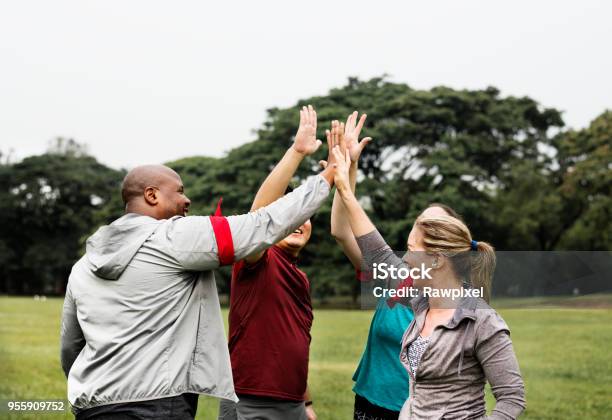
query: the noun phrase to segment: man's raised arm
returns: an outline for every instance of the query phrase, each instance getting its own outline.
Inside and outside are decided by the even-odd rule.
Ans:
[[[190,216],[173,219],[163,236],[167,246],[165,251],[187,270],[202,271],[216,268],[222,265],[228,265],[235,261],[260,253],[285,237],[311,217],[326,199],[334,182],[335,158],[331,153],[327,155],[329,164],[320,174],[311,177],[303,184],[292,192],[263,207],[244,215],[224,217],[218,216]],[[332,138],[327,140],[330,152],[334,146]],[[256,199],[260,204],[269,199],[267,192],[262,200]]]

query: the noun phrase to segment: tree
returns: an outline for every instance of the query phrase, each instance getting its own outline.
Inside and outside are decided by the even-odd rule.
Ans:
[[[558,174],[559,194],[563,201],[563,229],[557,236],[558,249],[612,250],[612,220],[610,212],[612,207],[612,111],[607,110],[592,121],[588,128],[577,131],[573,130],[560,134],[558,140],[558,153],[559,169]]]
[[[0,222],[2,261],[3,292],[16,293],[62,293],[72,265],[79,258],[85,236],[94,228],[94,212],[105,205],[113,195],[118,194],[118,187],[123,175],[121,171],[114,170],[99,163],[92,157],[86,154],[85,149],[75,142],[59,139],[46,154],[29,157],[18,163],[2,165],[0,170],[2,223]]]
[[[295,107],[270,109],[255,141],[237,147],[221,158],[195,156],[167,163],[182,176],[188,196],[192,199],[191,214],[211,214],[222,196],[224,215],[248,212],[259,185],[292,142],[299,119],[297,107],[309,104],[315,105],[319,117],[318,138],[322,139],[331,119],[342,119],[355,109],[369,114],[363,134],[374,138],[361,156],[358,192],[371,218],[394,249],[403,250],[413,221],[430,202],[441,202],[454,208],[463,216],[476,239],[491,242],[499,250],[610,250],[610,240],[612,112],[606,111],[583,130],[564,130],[560,111],[542,106],[529,97],[502,97],[497,89],[458,90],[440,86],[424,92],[382,77],[364,81],[351,77],[346,85],[324,95],[300,100]],[[100,225],[109,223],[124,212],[118,188],[124,173],[100,165],[79,143],[64,139],[53,144],[48,153],[15,163],[0,160],[0,211],[4,215],[0,227],[0,261],[5,291],[60,290],[71,266],[83,250],[83,239]],[[310,245],[302,252],[301,267],[310,275],[314,296],[358,295],[360,286],[348,261],[330,236],[330,221],[331,199],[317,212]],[[296,185],[315,172],[326,153],[323,149],[303,163],[294,179]],[[218,283],[222,291],[229,291],[229,269],[221,269]],[[520,290],[520,294],[546,290],[542,284]],[[510,293],[508,286],[502,284],[494,293]]]
[[[440,87],[427,91],[414,90],[404,84],[392,83],[383,78],[376,78],[366,81],[350,78],[346,86],[331,90],[328,95],[300,100],[296,106],[312,104],[316,107],[319,118],[318,138],[324,139],[324,130],[332,119],[344,118],[355,109],[368,113],[365,134],[375,139],[364,151],[361,161],[361,180],[357,191],[370,206],[370,214],[392,246],[399,250],[403,249],[413,220],[427,204],[436,201],[450,205],[462,213],[478,239],[489,241],[502,247],[526,244],[507,234],[494,211],[497,197],[515,194],[519,168],[526,162],[535,167],[537,171],[549,170],[551,159],[543,150],[554,147],[551,131],[564,125],[558,110],[543,108],[531,98],[502,97],[496,88],[472,91]],[[298,120],[297,106],[285,109],[271,108],[256,141],[240,146],[221,159],[193,158],[169,163],[175,169],[196,177],[185,183],[195,205],[210,213],[219,197],[223,196],[225,213],[247,212],[258,187],[274,164],[291,144]],[[314,295],[321,297],[335,294],[358,293],[359,285],[354,279],[354,272],[329,234],[330,202],[319,210],[313,226],[313,236],[301,259],[304,268],[312,277]],[[321,151],[306,162],[297,174],[297,182],[310,175],[325,152]],[[514,223],[525,219],[519,214],[507,213]],[[527,225],[526,234],[531,234]]]

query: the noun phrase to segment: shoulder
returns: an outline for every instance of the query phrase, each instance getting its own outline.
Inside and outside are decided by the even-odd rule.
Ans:
[[[212,247],[212,236],[206,233],[212,232],[212,225],[209,216],[176,216],[169,219],[160,220],[160,225],[156,230],[152,238],[156,241],[169,244],[173,247],[178,247],[182,249],[189,249],[189,247],[197,248],[201,248],[204,243],[209,243]],[[210,247],[204,247],[207,252]]]
[[[156,241],[172,243],[172,244],[181,243],[187,241],[192,243],[196,242],[200,242],[204,239],[208,240],[209,235],[204,234],[208,231],[212,231],[212,225],[208,216],[175,216],[168,219],[163,219],[156,221],[158,226],[151,238]]]
[[[83,281],[85,276],[88,275],[89,267],[86,254],[84,254],[72,267],[69,275],[66,290],[70,290],[76,285]]]
[[[175,216],[171,218],[167,219],[161,221],[164,227],[170,230],[182,231],[186,231],[190,229],[200,228],[203,226],[211,226],[210,216],[193,216]]]
[[[493,309],[489,307],[490,308],[478,309],[475,310],[476,314],[475,329],[477,342],[485,341],[500,333],[510,334],[510,330],[504,319]]]

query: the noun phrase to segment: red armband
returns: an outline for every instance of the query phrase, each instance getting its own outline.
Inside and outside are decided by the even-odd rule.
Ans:
[[[222,216],[221,210],[222,198],[218,202],[217,208],[214,215],[209,217],[211,222],[217,245],[219,261],[220,265],[231,265],[234,261],[234,251],[233,240],[229,224],[226,218]]]
[[[360,281],[361,282],[367,282],[371,280],[371,278],[372,272],[368,271],[361,271],[360,269],[356,269],[355,271],[356,279]]]

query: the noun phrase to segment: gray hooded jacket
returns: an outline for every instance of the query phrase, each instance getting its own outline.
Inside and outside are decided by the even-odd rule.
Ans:
[[[86,254],[73,266],[69,279],[63,310],[61,333],[61,357],[62,367],[68,379],[68,400],[78,410],[106,404],[156,399],[178,395],[186,392],[204,394],[236,401],[227,344],[213,272],[219,265],[216,239],[209,217],[193,216],[159,220],[138,214],[126,214],[111,224],[100,228],[87,242]],[[266,207],[245,215],[227,217],[232,236],[236,261],[273,245],[307,220],[328,196],[330,187],[321,176],[314,176],[294,191]]]

